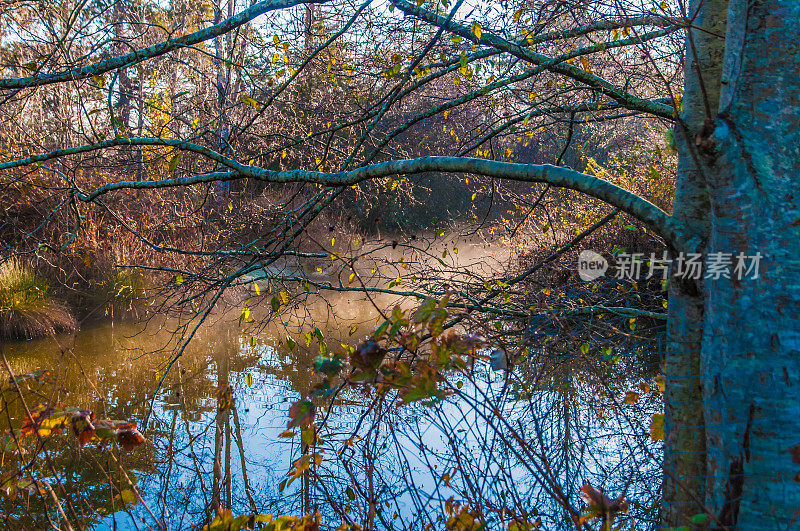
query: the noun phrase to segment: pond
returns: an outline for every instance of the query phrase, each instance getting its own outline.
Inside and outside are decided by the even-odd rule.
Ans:
[[[244,323],[239,312],[221,312],[202,325],[166,375],[165,370],[190,327],[173,318],[154,317],[145,323],[95,324],[71,336],[3,345],[11,371],[17,376],[49,369],[50,377],[26,395],[28,402],[60,403],[94,411],[99,418],[134,421],[148,440],[130,452],[91,442],[79,449],[73,436],[52,437],[34,460],[5,448],[3,473],[28,468],[51,485],[73,527],[84,529],[189,529],[207,522],[212,506],[229,507],[233,514],[300,515],[320,511],[324,528],[350,523],[376,529],[443,528],[448,517],[476,518],[476,506],[490,529],[506,528],[515,521],[552,528],[574,528],[575,511],[581,511],[580,487],[587,481],[606,490],[612,498],[624,490],[638,528],[647,528],[656,518],[654,504],[660,485],[659,446],[648,438],[649,419],[661,409],[652,359],[643,371],[641,354],[615,357],[614,363],[584,355],[581,362],[547,348],[530,354],[510,371],[491,371],[487,352],[479,352],[468,371],[453,371],[438,386],[450,389],[443,400],[398,406],[357,385],[318,401],[318,417],[327,421],[312,449],[322,459],[304,472],[291,472],[307,449],[298,436],[286,436],[290,405],[311,392],[318,379],[312,373],[316,356],[341,344],[356,345],[382,321],[371,301],[389,307],[389,298],[369,301],[347,293],[306,304],[267,325],[255,309]],[[10,529],[41,528],[60,520],[50,495],[21,491],[2,498],[2,515]],[[23,405],[7,387],[2,427],[19,427],[25,416]],[[235,406],[220,410],[219,390],[231,387]],[[631,389],[638,390],[636,403],[623,410],[618,405]]]

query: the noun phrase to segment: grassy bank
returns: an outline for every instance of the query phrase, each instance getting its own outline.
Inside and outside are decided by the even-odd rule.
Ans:
[[[0,336],[4,339],[28,339],[47,336],[57,333],[73,331],[77,328],[76,321],[68,307],[56,298],[49,283],[24,266],[18,260],[12,259],[0,265]]]

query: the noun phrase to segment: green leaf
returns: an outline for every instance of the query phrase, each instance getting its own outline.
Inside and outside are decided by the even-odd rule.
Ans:
[[[287,336],[286,338],[286,342],[288,347],[290,351],[294,350],[296,346],[296,342],[295,341],[291,336]]]
[[[412,318],[415,323],[422,323],[427,321],[430,317],[433,311],[436,307],[436,300],[431,298],[424,300],[422,305],[412,314]]]
[[[354,501],[355,499],[355,494],[352,488],[351,487],[347,487],[345,491],[347,497],[350,501]]]
[[[384,321],[378,328],[375,332],[373,336],[376,340],[378,339],[386,332],[390,325],[390,321]]]
[[[103,439],[112,439],[116,437],[116,430],[112,428],[97,428],[95,434],[98,438]]]
[[[444,322],[448,314],[447,310],[440,308],[436,308],[433,313],[431,319],[428,323],[428,329],[433,336],[438,336],[443,332],[443,328]]]
[[[692,523],[699,524],[705,524],[708,518],[707,514],[702,513],[694,515],[691,519]]]
[[[280,306],[280,301],[277,296],[273,296],[270,301],[271,306],[273,311],[276,312],[279,310]]]
[[[181,157],[181,153],[179,152],[174,155],[170,160],[168,165],[169,173],[174,173],[177,168],[179,162]]]

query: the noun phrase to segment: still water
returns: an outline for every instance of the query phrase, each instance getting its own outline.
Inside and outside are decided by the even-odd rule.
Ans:
[[[341,296],[298,307],[291,316],[266,322],[254,309],[250,323],[242,322],[238,310],[218,313],[202,326],[168,373],[164,372],[191,328],[175,319],[156,317],[145,323],[95,324],[73,335],[44,340],[4,344],[3,351],[15,376],[48,368],[55,383],[45,383],[27,399],[94,410],[98,417],[134,421],[148,440],[132,451],[112,452],[91,442],[79,450],[73,436],[54,437],[33,465],[7,452],[3,456],[3,472],[29,466],[55,489],[75,529],[191,529],[206,522],[210,506],[229,506],[234,514],[270,513],[296,515],[320,510],[324,527],[337,528],[344,513],[351,522],[373,521],[375,529],[441,528],[443,508],[449,498],[476,500],[494,517],[488,528],[506,528],[509,514],[523,514],[531,523],[541,518],[553,528],[572,527],[556,498],[580,510],[579,490],[587,480],[614,493],[626,488],[639,528],[648,528],[658,488],[658,447],[647,440],[647,420],[660,409],[660,397],[643,395],[635,407],[615,416],[612,407],[631,388],[653,379],[654,373],[636,369],[637,359],[619,364],[617,372],[593,380],[591,372],[566,359],[547,363],[547,371],[529,368],[522,380],[535,383],[531,389],[479,360],[471,378],[458,373],[445,383],[459,394],[431,407],[415,404],[400,408],[377,405],[372,394],[352,388],[319,405],[322,415],[330,408],[316,484],[303,475],[286,486],[292,464],[301,454],[300,437],[283,437],[291,404],[309,393],[314,382],[311,366],[321,350],[318,338],[306,344],[303,336],[318,326],[330,351],[341,343],[355,345],[375,327],[378,314],[368,300]],[[58,528],[58,517],[51,501],[36,494],[2,498],[2,516],[9,529]],[[19,426],[26,414],[7,387],[2,427]],[[227,414],[218,413],[217,390],[231,385],[236,406]]]
[[[169,522],[169,529],[188,528],[203,521],[203,510],[211,495],[212,483],[231,484],[232,503],[235,514],[252,512],[241,472],[246,472],[250,494],[261,511],[296,515],[302,510],[301,480],[279,492],[278,488],[299,451],[297,439],[277,437],[286,429],[290,404],[309,393],[313,360],[319,353],[318,340],[307,346],[302,338],[305,328],[294,317],[292,325],[280,323],[266,327],[239,322],[237,315],[223,314],[201,327],[157,389],[169,361],[173,358],[186,332],[175,319],[154,318],[146,323],[94,324],[75,334],[52,339],[4,344],[3,350],[15,376],[49,369],[57,386],[42,384],[42,401],[93,410],[101,418],[135,421],[148,441],[119,459],[144,500],[130,509],[134,517],[119,509],[120,499],[114,499],[103,471],[103,452],[91,443],[78,452],[68,441],[55,441],[55,457],[64,467],[63,482],[69,495],[87,503],[79,512],[94,529],[136,529],[157,526],[149,511]],[[333,328],[321,327],[327,344],[334,346],[341,341],[356,342],[348,333],[353,323],[365,320],[374,327],[375,319],[367,304],[348,298],[349,312],[338,311]],[[217,389],[230,385],[234,388],[235,410],[217,429]],[[18,528],[28,528],[27,507],[14,507],[23,501],[19,498],[4,503],[5,515],[20,514]],[[230,482],[226,477],[214,479],[213,465],[215,446],[222,439],[222,474],[232,473]],[[339,399],[334,407],[339,418],[359,409],[356,402]],[[11,424],[18,427],[25,414],[19,404],[10,403]],[[292,350],[287,346],[286,335],[293,335],[297,343]],[[148,426],[143,426],[155,394]],[[95,515],[85,514],[92,505],[99,510]],[[32,408],[36,397],[27,397]],[[7,428],[9,418],[0,421]]]

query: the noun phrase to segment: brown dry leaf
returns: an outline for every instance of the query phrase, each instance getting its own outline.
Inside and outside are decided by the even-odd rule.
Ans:
[[[386,353],[387,352],[374,341],[366,341],[359,346],[350,356],[350,362],[355,367],[364,370],[373,370],[381,364]]]
[[[614,520],[616,514],[620,512],[627,513],[629,508],[628,503],[625,499],[625,494],[624,492],[616,499],[612,501],[605,493],[593,487],[589,482],[582,486],[580,493],[580,497],[588,506],[586,511],[580,518],[578,523],[581,524],[596,518],[602,518],[607,519],[609,524]]]
[[[623,399],[623,404],[634,404],[639,401],[640,396],[639,394],[633,391],[628,391],[625,396],[624,401]]]
[[[315,406],[310,400],[301,400],[292,404],[288,412],[291,420],[287,424],[287,430],[297,427],[305,429],[311,426],[315,417]]]
[[[139,431],[135,429],[120,431],[117,436],[117,439],[119,443],[125,450],[130,451],[132,450],[147,440]]]
[[[218,412],[224,412],[230,409],[234,406],[235,400],[233,396],[233,387],[229,385],[228,386],[222,387],[216,392],[217,402],[217,408]]]

